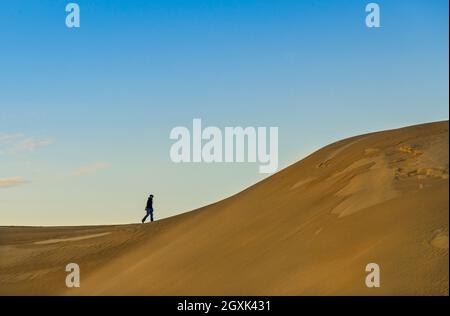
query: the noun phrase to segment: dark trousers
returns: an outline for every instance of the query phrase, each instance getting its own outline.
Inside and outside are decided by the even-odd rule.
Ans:
[[[150,215],[150,219],[152,223],[153,221],[153,209],[146,209],[147,213],[143,219],[142,218],[142,222],[146,222],[145,221]]]

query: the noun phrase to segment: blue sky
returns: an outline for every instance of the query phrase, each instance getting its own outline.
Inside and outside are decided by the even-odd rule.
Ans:
[[[146,196],[155,193],[155,217],[165,217],[196,208],[233,194],[263,178],[255,164],[175,164],[170,161],[170,130],[176,126],[191,126],[193,118],[202,118],[204,125],[224,126],[279,126],[279,167],[285,167],[326,144],[353,135],[425,122],[448,119],[448,0],[401,0],[377,1],[381,9],[381,28],[366,28],[365,23],[367,1],[354,0],[290,1],[285,0],[195,1],[123,1],[115,0],[77,1],[81,10],[81,28],[69,30],[65,25],[65,5],[70,1],[54,0],[4,0],[0,6],[0,225],[65,225],[127,223],[137,221],[143,214]]]

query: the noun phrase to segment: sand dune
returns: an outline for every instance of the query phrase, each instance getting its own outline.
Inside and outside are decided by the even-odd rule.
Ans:
[[[178,295],[448,295],[449,273],[448,238],[449,193],[448,170],[448,122],[438,122],[354,137],[331,144],[293,165],[232,197],[201,209],[149,224],[95,227],[58,227],[50,228],[0,227],[0,294],[115,295],[173,294]],[[81,270],[81,287],[76,289],[65,288],[65,265],[70,262],[79,263]],[[381,288],[365,287],[365,266],[373,261],[381,267]]]

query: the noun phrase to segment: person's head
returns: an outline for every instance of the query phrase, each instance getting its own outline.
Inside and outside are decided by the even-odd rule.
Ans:
[[[152,194],[148,197],[153,198],[153,194]]]

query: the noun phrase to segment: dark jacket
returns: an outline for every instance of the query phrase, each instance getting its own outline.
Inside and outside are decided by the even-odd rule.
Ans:
[[[150,196],[147,201],[146,209],[152,209],[153,207],[153,200]]]

